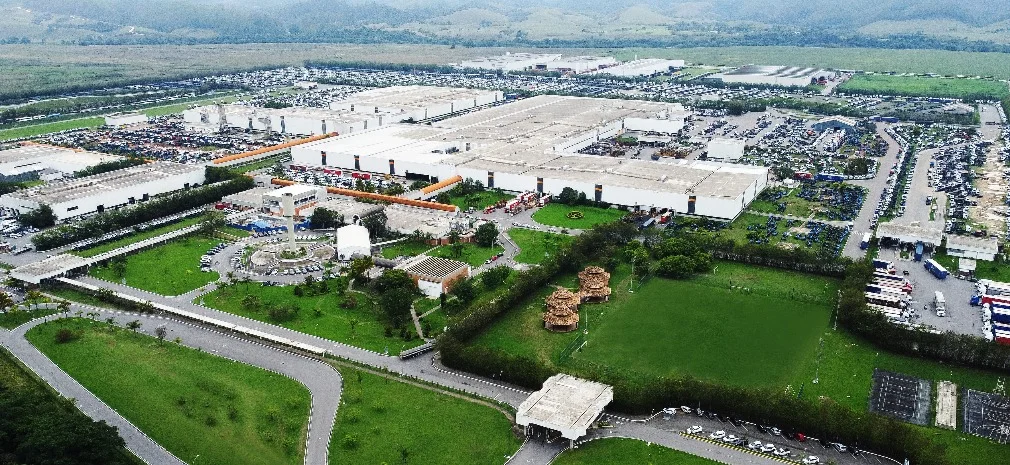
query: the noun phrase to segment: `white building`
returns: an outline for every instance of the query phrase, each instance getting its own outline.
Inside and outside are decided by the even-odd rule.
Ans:
[[[632,61],[611,66],[594,72],[591,74],[605,74],[617,77],[645,77],[665,73],[684,68],[686,64],[684,60],[672,60],[664,59],[648,58],[646,59],[639,59]]]
[[[620,64],[615,58],[611,57],[587,56],[575,56],[573,57],[563,57],[546,63],[546,67],[547,71],[553,71],[562,73],[579,74],[597,71]]]
[[[758,85],[771,85],[791,87],[805,87],[820,79],[834,79],[838,73],[823,69],[780,66],[764,66],[748,65],[734,70],[712,75],[708,79],[718,80],[727,84]]]
[[[503,101],[505,96],[502,91],[413,85],[411,86],[396,86],[372,89],[353,94],[346,99],[332,102],[329,109],[357,114],[383,116],[386,124],[405,121],[420,121],[452,114],[473,108]]]
[[[54,170],[65,176],[71,176],[77,171],[106,162],[122,160],[124,157],[95,152],[84,151],[48,145],[30,143],[7,150],[0,150],[0,178],[21,178],[48,170]],[[48,179],[59,177],[51,174]]]
[[[0,196],[0,205],[16,209],[22,213],[36,209],[43,205],[49,205],[59,220],[120,208],[149,200],[153,196],[196,186],[204,182],[204,167],[165,162],[154,162],[146,164],[77,179],[68,179]]]
[[[415,282],[422,293],[430,298],[437,298],[448,291],[453,283],[459,279],[469,277],[470,273],[470,266],[465,263],[453,260],[423,255],[418,255],[396,266],[395,269],[404,270]]]
[[[979,238],[969,236],[947,235],[946,240],[947,253],[952,256],[970,259],[989,261],[994,261],[998,252],[999,248],[997,239],[985,237]]]
[[[707,147],[708,159],[720,161],[734,162],[740,159],[744,155],[746,140],[736,139],[714,138],[708,142]]]
[[[540,69],[547,69],[547,64],[560,58],[561,54],[507,53],[503,55],[490,57],[481,57],[463,61],[458,65],[460,68],[511,71],[524,71]]]
[[[557,374],[547,379],[540,390],[533,393],[521,403],[516,412],[516,423],[524,428],[528,435],[532,427],[539,427],[560,433],[562,437],[572,442],[586,435],[589,428],[601,415],[604,409],[613,399],[613,390],[611,386],[578,378],[565,374]]]
[[[120,127],[148,122],[148,118],[145,114],[137,112],[131,112],[129,113],[115,113],[104,116],[106,126]]]
[[[732,220],[766,187],[768,168],[679,160],[651,161],[581,155],[578,151],[595,143],[623,134],[628,130],[674,133],[682,127],[685,114],[681,106],[654,102],[553,96],[538,96],[434,122],[430,125],[389,125],[378,129],[305,144],[292,148],[293,164],[322,166],[412,177],[447,179],[456,176],[478,180],[489,187],[518,192],[535,191],[558,194],[566,186],[582,191],[591,199],[629,207],[670,208],[678,212]]]
[[[295,210],[295,216],[302,216],[303,210],[315,206],[317,202],[325,198],[326,194],[325,188],[319,186],[298,184],[293,184],[263,193],[262,198],[263,212],[275,215],[282,215],[288,213],[283,211],[283,197],[287,194],[291,194],[293,198]]]
[[[359,225],[352,224],[338,228],[336,231],[337,253],[338,260],[347,261],[359,256],[368,258],[371,254],[371,244],[367,228]]]

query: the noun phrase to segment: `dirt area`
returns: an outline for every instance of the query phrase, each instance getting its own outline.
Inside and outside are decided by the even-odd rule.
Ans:
[[[956,384],[946,381],[941,381],[937,383],[937,394],[935,423],[937,427],[952,429],[956,429],[957,407],[957,388]]]
[[[976,186],[982,194],[982,198],[978,200],[978,205],[969,209],[969,219],[976,223],[985,225],[987,230],[993,232],[1005,231],[1006,227],[1006,217],[1007,207],[1004,200],[1009,184],[1004,178],[1003,173],[1004,166],[999,159],[1000,144],[994,144],[990,149],[986,157],[986,164],[979,174]]]

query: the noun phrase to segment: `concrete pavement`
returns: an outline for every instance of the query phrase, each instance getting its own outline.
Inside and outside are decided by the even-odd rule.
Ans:
[[[853,223],[853,229],[842,251],[842,256],[857,259],[865,256],[865,251],[860,248],[860,243],[864,234],[868,232],[873,232],[870,226],[876,208],[887,185],[889,171],[896,161],[901,148],[898,143],[885,131],[886,123],[876,123],[876,132],[889,144],[886,154],[879,159],[880,165],[875,177],[869,180],[847,181],[847,183],[863,187],[868,191],[862,208]]]

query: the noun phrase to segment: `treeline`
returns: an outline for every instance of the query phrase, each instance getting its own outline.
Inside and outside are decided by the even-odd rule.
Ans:
[[[74,172],[72,177],[78,178],[100,174],[139,165],[146,163],[145,159],[133,157],[129,157],[123,159],[104,162]]]
[[[936,443],[923,431],[893,419],[848,408],[829,399],[807,399],[783,391],[725,386],[695,379],[689,376],[670,377],[647,375],[619,368],[598,366],[581,360],[565,367],[571,374],[606,383],[614,387],[614,409],[633,414],[643,414],[673,405],[692,405],[735,417],[773,424],[788,430],[801,431],[810,435],[839,441],[897,458],[907,458],[919,465],[947,465],[944,446]],[[622,223],[614,223],[596,227],[580,236],[539,267],[520,273],[507,290],[490,302],[478,305],[457,321],[437,343],[444,364],[454,368],[486,376],[495,376],[530,389],[538,389],[546,378],[556,373],[557,368],[537,359],[468,343],[473,338],[508,312],[514,309],[562,272],[573,272],[589,262],[615,256],[638,234],[633,226]]]
[[[167,81],[163,75],[139,78],[113,78],[76,82],[69,80],[62,80],[57,83],[46,82],[20,89],[0,89],[0,105],[7,105],[21,103],[30,99],[77,96],[93,97],[100,96],[118,97],[118,93],[123,92],[122,87],[162,84]],[[218,75],[229,71],[225,70],[210,70],[199,72],[189,72],[172,75],[171,79],[179,81]],[[205,83],[200,86],[186,89],[180,93],[205,93],[213,90],[234,88],[234,86],[220,83]],[[232,71],[256,71],[276,69],[276,66],[250,67]],[[71,111],[58,111],[52,107],[46,107],[47,111],[38,114],[62,113]],[[95,106],[100,107],[106,105],[102,103]]]
[[[37,250],[47,250],[90,238],[94,238],[113,231],[132,226],[220,200],[222,197],[252,188],[255,184],[251,178],[241,176],[222,182],[159,197],[133,207],[110,211],[96,215],[75,223],[61,226],[41,232],[31,239]]]
[[[848,87],[843,87],[838,89],[840,93],[844,94],[863,95],[888,95],[906,97],[923,97],[948,98],[959,99],[965,102],[985,102],[994,100],[998,96],[985,92],[979,92],[967,93],[955,91],[946,94],[933,92],[926,96],[922,91],[895,89],[896,88],[883,89]]]

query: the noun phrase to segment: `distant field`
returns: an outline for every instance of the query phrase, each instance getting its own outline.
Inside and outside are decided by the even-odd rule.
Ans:
[[[857,75],[839,86],[836,90],[867,93],[914,96],[956,98],[969,98],[984,95],[997,99],[1010,95],[1010,90],[1007,83],[987,80],[906,76],[878,75]]]
[[[74,129],[91,128],[100,126],[104,124],[104,117],[87,117],[26,126],[0,130],[0,141],[14,139],[37,136],[50,133]]]

